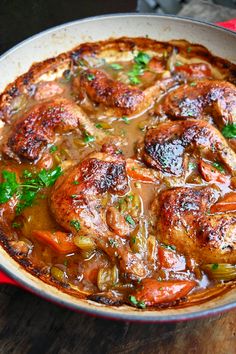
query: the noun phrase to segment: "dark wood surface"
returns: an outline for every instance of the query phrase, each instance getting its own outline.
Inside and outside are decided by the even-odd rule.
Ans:
[[[1,285],[0,294],[0,354],[6,354],[10,353],[17,354],[42,354],[46,353],[55,354],[88,354],[117,354],[121,353],[130,354],[170,354],[236,354],[236,310],[215,316],[192,321],[167,324],[143,324],[114,321],[90,317],[86,315],[73,312],[39,298],[25,291],[9,285]]]
[[[236,310],[213,317],[187,322],[168,324],[145,324],[118,322],[95,318],[73,312],[43,300],[23,290],[7,285],[0,285],[0,354],[42,354],[46,353],[59,354],[87,353],[95,354],[99,353],[106,354],[132,353],[185,354],[236,354]],[[134,11],[136,7],[136,0],[103,1],[89,0],[84,1],[40,0],[0,0],[0,53],[23,39],[46,28],[78,18],[105,13]]]

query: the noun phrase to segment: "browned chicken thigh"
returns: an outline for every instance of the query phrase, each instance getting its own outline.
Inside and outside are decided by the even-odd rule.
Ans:
[[[50,206],[53,214],[58,223],[66,229],[74,234],[78,233],[82,235],[86,235],[92,238],[97,245],[97,247],[101,249],[111,257],[119,257],[121,266],[124,271],[132,274],[137,277],[141,277],[146,274],[146,270],[141,260],[136,255],[132,253],[125,237],[133,230],[121,215],[117,216],[118,212],[116,210],[116,216],[113,220],[114,224],[109,228],[107,221],[107,216],[114,211],[112,206],[104,205],[103,200],[108,192],[113,195],[124,195],[129,190],[127,177],[125,169],[125,161],[122,155],[116,153],[115,150],[111,153],[111,147],[105,147],[101,153],[93,153],[78,165],[67,171],[65,175],[60,177],[53,188],[51,195]],[[118,247],[112,247],[109,238],[113,240]],[[124,237],[123,241],[118,235]],[[122,223],[127,223],[125,228]]]
[[[103,136],[103,133],[95,128],[81,108],[72,101],[64,98],[55,98],[55,99],[35,105],[31,109],[27,111],[17,120],[12,128],[10,135],[4,148],[5,153],[10,157],[17,158],[34,162],[38,160],[48,144],[54,141],[56,133],[67,133],[79,127],[91,134],[95,135]]]
[[[210,80],[203,80],[197,82],[192,85],[186,84],[177,88],[166,95],[161,105],[157,106],[157,113],[161,114],[165,114],[172,119],[187,119],[191,118],[202,119],[210,115],[214,118],[215,123],[221,128],[227,124],[236,123],[236,88],[233,84],[224,81]]]
[[[218,194],[217,190],[210,186],[207,187],[193,188],[176,188],[163,191],[159,196],[159,200],[154,202],[153,207],[158,215],[157,234],[159,239],[164,243],[174,245],[179,252],[192,257],[198,262],[203,263],[236,263],[236,213],[214,214],[210,214],[210,207],[218,200]]]
[[[149,129],[146,134],[140,152],[140,158],[148,165],[164,173],[176,176],[180,176],[184,173],[185,153],[193,151],[202,157],[206,157],[212,160],[220,160],[233,175],[236,175],[236,154],[230,147],[220,132],[210,124],[202,120],[189,119],[189,120],[173,122],[169,121],[158,124],[157,126]]]

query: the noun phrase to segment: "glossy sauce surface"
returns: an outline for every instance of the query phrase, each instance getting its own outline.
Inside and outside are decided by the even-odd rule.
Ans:
[[[161,44],[156,53],[148,44],[142,46],[138,43],[132,51],[118,48],[92,51],[87,45],[73,56],[73,64],[54,80],[40,80],[32,85],[30,94],[20,93],[18,97],[12,99],[10,111],[2,110],[5,122],[1,132],[2,154],[0,165],[2,180],[0,189],[2,241],[20,262],[27,260],[29,271],[38,271],[40,278],[57,286],[68,292],[110,305],[129,304],[140,308],[177,305],[185,300],[189,304],[206,299],[232,285],[236,275],[236,239],[236,157],[235,153],[236,109],[236,90],[231,71],[205,57],[191,55],[192,45]],[[16,188],[7,194],[6,184],[8,180],[4,171],[15,177]],[[27,205],[23,205],[32,190],[35,194]]]

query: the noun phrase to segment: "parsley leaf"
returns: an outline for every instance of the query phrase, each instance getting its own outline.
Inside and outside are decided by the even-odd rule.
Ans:
[[[123,68],[120,64],[116,63],[112,63],[111,65],[110,63],[110,67],[115,70],[121,70]]]
[[[130,294],[129,299],[130,303],[134,305],[135,307],[142,308],[142,309],[146,308],[146,305],[144,301],[138,301],[135,296],[131,295]]]
[[[215,162],[213,163],[212,164],[213,168],[214,167],[221,172],[224,172],[224,168],[222,166],[219,162]]]
[[[49,150],[50,153],[52,153],[56,152],[58,148],[56,147],[58,146],[52,145]]]
[[[138,64],[145,65],[147,65],[151,58],[150,57],[147,53],[143,52],[139,52],[135,58],[134,57],[134,61]]]
[[[231,123],[233,124],[228,124],[223,127],[222,132],[223,136],[227,138],[236,138],[236,123]]]
[[[125,219],[131,226],[135,227],[135,225],[136,225],[134,220],[133,219],[130,215],[127,215],[125,218]]]
[[[37,174],[33,175],[30,171],[26,170],[23,173],[21,177],[21,183],[18,183],[16,179],[16,175],[14,172],[6,171],[2,171],[3,183],[0,183],[0,204],[7,202],[13,195],[17,194],[19,197],[19,201],[16,207],[16,214],[19,215],[23,210],[25,208],[32,205],[38,193],[42,188],[52,186],[58,178],[62,173],[61,167],[58,166],[55,168],[47,171],[43,169]]]
[[[83,140],[86,144],[89,143],[94,142],[95,141],[95,137],[86,133],[84,133],[84,137]]]
[[[70,223],[71,226],[75,228],[76,231],[79,231],[81,227],[80,224],[81,223],[77,220],[71,220]]]
[[[0,185],[0,202],[1,204],[6,202],[16,193],[18,186],[18,184],[16,180],[16,175],[14,172],[6,171],[8,170],[3,170],[2,172],[2,176],[4,181]]]

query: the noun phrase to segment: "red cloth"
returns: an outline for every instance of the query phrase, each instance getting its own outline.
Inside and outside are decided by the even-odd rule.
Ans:
[[[233,31],[236,31],[236,18],[234,19],[232,19],[228,21],[222,22],[217,22],[216,24],[220,26],[224,27]]]

